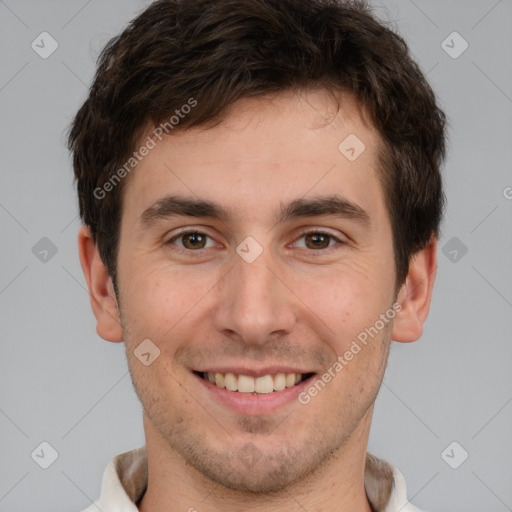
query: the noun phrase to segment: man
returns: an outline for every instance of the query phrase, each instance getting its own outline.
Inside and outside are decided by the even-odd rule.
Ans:
[[[294,511],[409,512],[417,510],[407,499],[404,478],[396,468],[366,452],[371,418],[392,341],[409,342],[419,338],[429,309],[436,269],[437,240],[444,200],[439,170],[445,155],[445,116],[402,39],[375,19],[364,3],[327,0],[160,0],[152,4],[104,49],[89,96],[71,125],[70,140],[83,224],[79,237],[79,252],[101,338],[124,343],[133,384],[144,409],[145,446],[115,457],[104,472],[101,497],[86,511]]]

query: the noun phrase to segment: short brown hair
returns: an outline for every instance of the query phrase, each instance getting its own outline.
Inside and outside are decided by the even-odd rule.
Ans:
[[[95,192],[113,178],[130,156],[147,126],[158,126],[194,97],[196,105],[171,128],[179,130],[202,125],[207,127],[222,121],[231,106],[239,99],[290,90],[321,88],[331,91],[350,91],[367,110],[382,139],[380,177],[393,230],[397,290],[406,278],[411,256],[426,246],[434,235],[438,237],[445,203],[440,169],[445,157],[445,116],[419,67],[411,58],[405,40],[377,19],[366,2],[332,0],[158,0],[136,17],[123,32],[108,43],[99,57],[98,68],[88,97],[71,124],[68,147],[72,152],[82,222],[89,226],[101,256],[115,284],[117,255],[124,179],[101,199]]]

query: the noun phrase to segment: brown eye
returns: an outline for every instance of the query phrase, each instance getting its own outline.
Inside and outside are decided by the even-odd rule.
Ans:
[[[176,244],[180,248],[188,250],[195,250],[207,248],[206,246],[209,236],[203,233],[196,231],[187,231],[179,234],[169,240],[168,243],[169,245]]]
[[[183,245],[188,249],[204,248],[206,238],[203,234],[194,232],[188,234],[182,235]]]
[[[336,237],[330,233],[316,230],[318,231],[311,231],[302,233],[300,237],[298,238],[296,243],[299,248],[306,249],[320,250],[327,249],[335,245],[344,243]],[[305,240],[302,244],[298,241]]]
[[[309,248],[316,249],[321,248],[319,249],[328,248],[331,236],[321,233],[313,233],[311,234],[307,234],[305,238],[306,242],[306,246]]]

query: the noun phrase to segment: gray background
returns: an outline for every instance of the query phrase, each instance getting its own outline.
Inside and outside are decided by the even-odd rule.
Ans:
[[[143,444],[142,414],[127,371],[123,345],[105,342],[98,337],[77,253],[78,216],[69,157],[64,145],[66,127],[86,95],[100,48],[149,2],[130,0],[33,0],[0,0],[0,89],[1,149],[0,224],[2,239],[0,274],[1,347],[0,378],[0,511],[80,511],[99,495],[103,469],[112,456]],[[393,463],[405,474],[411,503],[430,512],[498,512],[512,510],[512,339],[512,233],[512,103],[512,0],[446,1],[402,0],[374,3],[380,16],[394,21],[431,82],[450,121],[450,155],[444,170],[448,207],[440,246],[438,274],[431,311],[421,340],[411,344],[394,344],[383,388],[377,402],[369,449]],[[49,31],[60,47],[45,60],[30,47],[42,31]],[[455,60],[443,49],[442,42],[455,30],[469,43],[468,49]],[[58,459],[44,471],[30,455],[46,440],[58,453]],[[450,38],[444,47],[453,53],[461,49],[462,40]],[[58,252],[44,255],[45,237],[51,240]],[[457,470],[449,467],[461,463],[465,449],[470,456]],[[452,441],[459,443],[453,450],[441,455]]]

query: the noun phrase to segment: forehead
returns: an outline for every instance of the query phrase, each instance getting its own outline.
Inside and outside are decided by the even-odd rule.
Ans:
[[[277,207],[283,200],[339,192],[356,203],[366,203],[373,208],[383,202],[378,175],[378,154],[380,139],[365,111],[350,94],[341,93],[339,107],[325,90],[300,94],[284,93],[263,97],[238,100],[220,123],[212,128],[196,127],[176,132],[164,137],[138,164],[126,185],[126,205],[130,205],[126,215],[139,214],[156,200],[167,194],[193,195],[218,202],[237,213],[238,217],[260,215],[262,207],[269,208],[272,203]],[[143,137],[150,136],[153,126]]]
[[[324,89],[313,91],[288,91],[251,98],[243,98],[232,104],[219,123],[213,127],[201,126],[174,132],[166,139],[173,139],[183,158],[197,156],[196,146],[209,147],[210,155],[237,157],[241,159],[263,159],[272,157],[276,160],[285,161],[288,155],[293,159],[304,157],[318,156],[317,148],[320,152],[329,146],[333,157],[338,158],[340,138],[351,133],[364,140],[366,146],[374,146],[380,139],[367,111],[356,99],[352,93],[339,91],[335,95]],[[311,146],[300,145],[299,138],[312,142]],[[268,144],[273,141],[279,143],[282,147]],[[146,133],[150,134],[153,127],[149,127]],[[266,146],[263,152],[262,143]],[[229,145],[229,153],[225,151]],[[218,144],[226,141],[225,145]],[[284,149],[290,150],[287,154]]]

